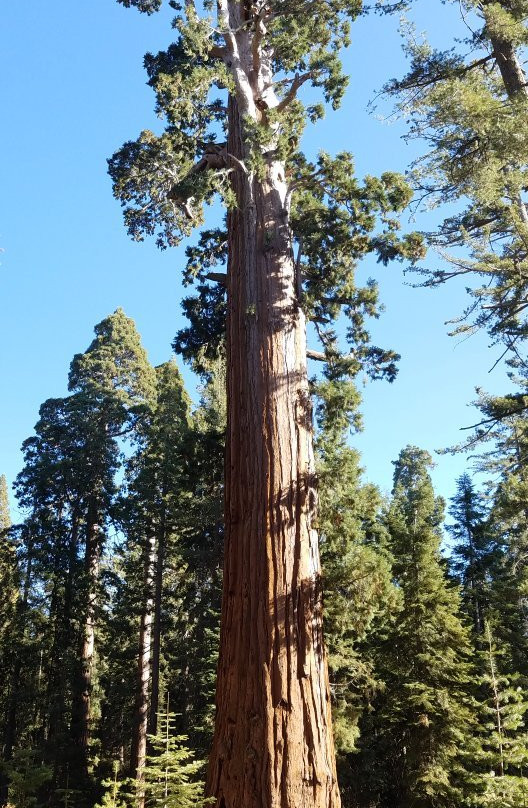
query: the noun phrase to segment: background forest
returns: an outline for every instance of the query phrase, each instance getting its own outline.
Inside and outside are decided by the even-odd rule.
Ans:
[[[296,182],[291,211],[302,305],[309,322],[310,382],[314,405],[325,623],[340,790],[345,808],[519,807],[528,804],[528,617],[528,429],[526,417],[528,87],[524,70],[528,14],[526,0],[447,2],[430,14],[448,14],[457,25],[440,29],[445,42],[434,47],[412,24],[413,14],[427,18],[423,0],[383,3],[368,12],[372,32],[400,14],[406,68],[383,64],[383,104],[405,127],[415,157],[405,176],[394,171],[388,147],[381,176],[356,176],[352,154],[298,150],[296,108],[289,119],[288,164]],[[163,363],[151,365],[134,322],[120,307],[100,320],[85,351],[74,355],[55,396],[42,402],[34,432],[23,443],[23,465],[14,482],[15,505],[5,476],[0,477],[0,796],[3,806],[102,806],[203,806],[202,781],[212,738],[222,579],[225,429],[225,287],[226,241],[222,216],[215,204],[203,230],[185,243],[183,320]],[[377,347],[376,319],[384,320],[377,280],[367,279],[363,264],[378,277],[395,261],[411,271],[417,301],[425,292],[450,304],[443,314],[456,338],[474,334],[486,369],[501,363],[494,395],[479,389],[475,423],[461,444],[445,450],[472,461],[453,483],[455,494],[446,501],[433,489],[431,450],[437,447],[435,422],[426,451],[399,433],[390,494],[372,482],[368,452],[359,455],[363,380],[398,385],[399,356],[392,347]],[[137,241],[155,233],[161,247],[172,246],[171,216],[183,217],[179,197],[169,212],[144,190],[175,129],[175,75],[180,81],[181,53],[167,50],[144,60],[165,131],[126,142],[108,161],[115,196],[124,205],[127,230]],[[326,101],[338,107],[347,79],[331,59],[324,63]],[[203,47],[191,18],[177,23],[187,49]],[[207,126],[221,118],[209,96],[199,111]],[[194,101],[203,65],[178,92]],[[419,367],[409,414],[421,410]],[[309,118],[318,119],[311,88],[302,99]],[[413,330],[409,312],[401,313],[401,330]],[[358,2],[335,13],[357,16]],[[148,2],[122,2],[149,12]],[[200,186],[204,199],[219,189]]]

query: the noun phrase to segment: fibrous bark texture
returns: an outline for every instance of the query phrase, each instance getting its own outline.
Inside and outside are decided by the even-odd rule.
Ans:
[[[228,374],[228,426],[226,460],[226,539],[216,726],[206,792],[216,798],[216,808],[339,808],[332,733],[327,665],[323,643],[318,538],[314,523],[316,503],[311,407],[307,381],[305,319],[298,302],[288,216],[287,187],[282,163],[268,159],[264,176],[257,179],[239,170],[232,173],[238,206],[229,213],[228,317],[227,326]],[[246,157],[239,107],[234,99],[230,104],[228,153],[240,161]]]

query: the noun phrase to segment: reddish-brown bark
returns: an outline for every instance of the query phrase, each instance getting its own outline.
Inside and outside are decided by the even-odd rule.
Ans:
[[[216,808],[338,808],[340,801],[336,778],[327,667],[322,632],[318,537],[314,525],[316,494],[312,441],[311,405],[307,382],[305,320],[297,298],[283,164],[269,160],[264,178],[251,178],[240,170],[233,173],[238,207],[229,213],[228,319],[227,324],[228,377],[228,421],[226,461],[226,539],[216,726],[206,792],[216,798]],[[231,101],[228,152],[240,159],[247,157],[236,102]]]

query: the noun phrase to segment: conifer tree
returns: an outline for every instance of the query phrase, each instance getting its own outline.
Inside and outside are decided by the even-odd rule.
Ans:
[[[528,752],[528,734],[526,730],[526,714],[528,710],[527,694],[520,684],[519,676],[511,670],[507,673],[501,669],[503,662],[502,655],[497,648],[490,621],[486,621],[484,630],[485,640],[485,650],[483,654],[485,670],[484,681],[486,690],[484,701],[481,707],[483,721],[481,725],[482,741],[482,753],[480,762],[484,769],[483,777],[485,785],[479,804],[491,808],[513,808],[528,804],[528,784],[527,780]]]
[[[490,476],[489,497],[491,504],[488,526],[495,548],[495,556],[490,573],[489,598],[495,635],[504,654],[508,648],[510,664],[513,670],[527,674],[526,615],[526,597],[528,590],[526,551],[528,544],[528,510],[526,506],[528,487],[526,460],[528,455],[527,426],[524,411],[524,396],[522,392],[504,396],[490,396],[481,392],[476,403],[481,413],[481,420],[474,428],[470,437],[460,448],[478,449],[477,468]],[[525,383],[522,377],[518,381]]]
[[[88,747],[92,715],[91,696],[95,646],[95,631],[97,616],[98,580],[105,525],[113,492],[113,478],[117,465],[118,451],[117,438],[131,433],[139,420],[147,414],[155,395],[155,377],[132,321],[119,309],[95,327],[95,338],[85,353],[76,355],[70,365],[69,388],[84,410],[84,442],[85,462],[89,468],[87,483],[83,496],[85,542],[84,567],[85,599],[78,682],[74,698],[72,720],[72,733],[79,750],[81,768],[87,771]]]
[[[223,513],[225,426],[225,362],[207,362],[207,372],[202,389],[200,404],[193,414],[192,444],[189,448],[189,466],[191,471],[188,481],[189,489],[192,493],[182,514],[182,530],[179,547],[184,573],[181,587],[181,604],[173,638],[167,638],[167,667],[172,671],[173,691],[172,703],[179,716],[177,722],[180,732],[188,736],[192,748],[201,756],[209,753],[214,725],[214,707],[215,681],[218,659],[224,531]]]
[[[143,571],[139,639],[138,673],[131,761],[131,775],[140,781],[146,753],[147,731],[156,733],[156,719],[159,707],[159,693],[163,584],[168,555],[173,566],[177,561],[178,551],[174,544],[181,530],[182,518],[190,496],[189,485],[188,452],[190,424],[190,401],[185,391],[179,371],[174,361],[157,367],[157,402],[144,434],[139,453],[131,459],[130,469],[132,476],[127,504],[129,511],[127,522],[130,531],[142,547],[141,558]]]
[[[2,658],[3,675],[5,683],[5,701],[2,706],[2,762],[0,804],[7,805],[10,795],[10,785],[12,778],[16,778],[20,766],[22,773],[32,767],[33,748],[42,745],[42,736],[39,717],[43,714],[42,663],[50,636],[43,610],[43,594],[34,584],[48,548],[40,507],[41,498],[23,525],[12,527],[10,533],[17,550],[17,562],[20,589],[12,622]],[[24,737],[26,747],[18,755],[17,744]],[[51,512],[47,523],[55,526],[55,521]],[[21,780],[30,778],[21,775]],[[28,798],[34,796],[27,792]]]
[[[52,772],[50,768],[41,762],[38,749],[18,749],[15,753],[12,760],[7,764],[6,769],[9,780],[9,796],[10,804],[19,808],[34,808],[39,802],[38,797],[39,789],[51,780]]]
[[[119,770],[119,766],[117,762],[114,762],[113,769],[113,778],[102,781],[102,786],[106,789],[101,802],[96,805],[95,808],[126,808],[126,796],[123,795],[123,783],[118,778]]]
[[[80,802],[89,803],[93,783],[89,774],[94,758],[93,740],[97,712],[94,702],[95,665],[94,644],[103,602],[99,570],[115,492],[115,476],[120,460],[119,439],[132,439],[148,409],[154,388],[153,375],[132,322],[119,310],[95,327],[97,335],[88,352],[73,359],[70,375],[71,396],[48,400],[42,405],[35,435],[23,444],[25,464],[16,484],[20,506],[28,512],[26,522],[18,528],[21,590],[17,612],[18,639],[9,674],[10,692],[4,731],[4,759],[11,760],[17,746],[35,749],[52,773],[49,784],[42,786],[41,799],[55,805],[63,790],[78,792]]]
[[[378,671],[386,687],[375,702],[372,714],[364,720],[359,767],[363,770],[363,791],[360,797],[360,804],[390,805],[396,808],[446,806],[459,807],[468,796],[464,757],[471,748],[475,720],[470,693],[471,686],[470,649],[468,634],[460,619],[458,593],[447,581],[439,551],[441,539],[440,527],[443,514],[443,501],[435,497],[428,470],[431,464],[430,455],[410,445],[404,449],[395,463],[394,486],[386,520],[394,562],[394,577],[402,596],[402,604],[377,652]]]
[[[7,482],[5,476],[3,473],[0,477],[0,530],[2,533],[11,526],[10,512],[9,507]]]
[[[357,411],[360,396],[353,397],[350,387],[349,412],[335,406],[332,384],[322,382],[317,385],[317,422],[316,457],[320,495],[318,527],[320,532],[325,618],[325,635],[329,656],[329,669],[339,780],[344,805],[349,805],[350,776],[353,769],[350,762],[359,735],[358,722],[380,684],[377,678],[369,645],[397,604],[397,592],[392,583],[391,559],[387,547],[387,531],[380,518],[382,501],[379,491],[371,484],[362,484],[358,453],[347,444],[351,419],[359,427]]]
[[[82,543],[83,508],[82,501],[88,477],[83,449],[84,420],[90,416],[84,412],[77,398],[49,399],[40,407],[40,417],[35,428],[36,435],[23,443],[25,465],[16,482],[18,502],[29,513],[21,536],[25,560],[23,610],[20,618],[25,624],[32,613],[28,610],[37,592],[41,593],[40,606],[47,616],[40,627],[40,650],[45,660],[46,704],[41,719],[41,740],[46,739],[46,749],[43,754],[53,771],[53,784],[61,778],[59,773],[69,756],[71,741],[68,724],[69,708],[79,640],[76,618],[82,611],[82,569],[79,559]],[[26,661],[25,669],[33,670],[38,661],[34,658]],[[33,647],[33,657],[37,656],[38,650]]]
[[[2,757],[7,752],[9,757],[9,734],[7,730],[10,721],[4,719],[10,711],[9,706],[12,696],[10,689],[13,685],[13,681],[9,674],[13,664],[12,654],[16,630],[17,602],[19,595],[16,557],[14,544],[9,532],[11,525],[6,476],[1,474],[0,479],[0,591],[2,595],[0,602],[0,709],[3,717],[0,721],[0,728],[2,743]],[[7,797],[7,780],[4,772],[0,771],[0,804],[4,802]]]
[[[153,753],[148,755],[144,775],[144,785],[147,808],[160,805],[164,808],[204,808],[203,791],[203,783],[195,778],[204,765],[202,761],[193,760],[193,754],[184,744],[187,739],[185,736],[175,736],[174,731],[174,715],[167,711],[160,714],[158,733],[150,737]]]
[[[162,54],[146,56],[146,68],[167,126],[161,137],[144,131],[137,141],[127,143],[109,162],[115,193],[123,202],[128,230],[137,240],[154,233],[160,246],[173,245],[203,220],[203,205],[219,193],[228,208],[227,242],[227,430],[224,591],[215,737],[208,775],[208,792],[220,805],[236,808],[276,804],[312,807],[338,805],[326,665],[321,630],[319,553],[314,522],[316,497],[311,434],[311,411],[306,370],[305,317],[322,319],[325,352],[338,353],[335,336],[328,327],[342,310],[350,316],[349,335],[352,351],[341,363],[345,374],[369,352],[356,314],[353,275],[354,259],[371,251],[383,260],[422,253],[420,238],[397,238],[392,215],[410,200],[403,178],[391,173],[357,183],[348,153],[333,159],[323,153],[313,163],[297,150],[305,120],[322,116],[322,105],[303,105],[298,92],[307,83],[319,89],[327,102],[338,107],[346,84],[337,53],[349,40],[349,20],[361,10],[358,0],[246,4],[237,0],[220,0],[215,20],[210,5],[203,15],[193,3],[175,4],[177,40]],[[376,350],[369,354],[378,373],[394,371],[393,356]],[[121,0],[149,14],[160,8],[161,0]],[[215,233],[212,248],[219,251]]]
[[[500,555],[495,536],[490,527],[481,497],[476,490],[468,474],[464,474],[457,480],[457,491],[451,502],[450,514],[456,521],[447,527],[454,544],[450,558],[450,565],[460,584],[464,610],[471,620],[474,632],[477,637],[484,633],[484,625],[492,607],[490,603],[492,579],[500,561]]]
[[[7,483],[5,475],[0,475],[0,589],[2,596],[0,603],[0,653],[3,659],[6,652],[6,642],[10,631],[12,631],[11,622],[14,616],[15,604],[18,596],[17,573],[15,551],[13,543],[9,536],[9,529],[11,525]]]
[[[217,661],[219,610],[219,592],[221,584],[223,444],[225,431],[223,374],[211,367],[201,403],[191,416],[190,403],[175,361],[158,366],[157,405],[143,426],[138,448],[128,464],[126,489],[122,492],[118,521],[127,538],[117,558],[115,573],[116,593],[103,644],[103,654],[110,666],[104,676],[104,690],[102,740],[109,756],[118,756],[123,739],[130,732],[132,739],[129,769],[140,785],[148,746],[147,733],[156,734],[160,700],[168,696],[174,708],[176,732],[190,736],[191,747],[205,754],[211,741],[211,715],[214,699],[214,677]],[[137,679],[131,677],[131,660],[137,661]],[[136,635],[138,623],[140,628],[139,655]]]
[[[410,60],[410,70],[404,78],[390,82],[386,89],[398,97],[400,109],[410,123],[409,136],[425,141],[428,152],[414,164],[414,183],[422,198],[439,203],[461,201],[466,209],[448,217],[430,238],[450,264],[445,268],[425,270],[425,285],[434,286],[458,275],[469,281],[472,299],[460,317],[454,320],[454,333],[470,332],[482,326],[514,358],[527,334],[525,269],[527,260],[528,214],[526,194],[528,158],[527,122],[528,118],[528,86],[523,57],[528,39],[528,2],[520,0],[455,0],[461,16],[461,26],[466,35],[446,43],[446,50],[436,50],[409,30],[405,47]],[[389,0],[380,0],[378,6],[388,10],[402,10],[412,5],[412,0],[394,3]]]

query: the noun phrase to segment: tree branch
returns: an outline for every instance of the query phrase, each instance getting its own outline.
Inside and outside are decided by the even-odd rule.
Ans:
[[[417,89],[421,89],[446,79],[463,76],[466,73],[478,67],[483,65],[494,58],[494,52],[469,64],[442,71],[440,70],[430,77],[419,79],[413,81],[412,78],[404,79],[400,82],[396,82],[385,89],[389,92],[401,91]]]
[[[221,59],[225,61],[227,54],[227,48],[216,45],[213,45],[209,50],[208,55],[212,58],[217,58]]]
[[[350,353],[345,355],[334,353],[331,357],[327,353],[307,348],[306,352],[307,358],[311,359],[315,361],[328,362],[336,358],[343,361],[349,361],[353,360],[355,361],[357,357],[354,353]]]
[[[327,361],[327,357],[326,357],[325,353],[307,348],[306,352],[307,358],[317,361]]]
[[[220,285],[225,287],[227,284],[227,274],[219,272],[209,272],[204,275],[205,279],[210,280],[219,284]]]
[[[280,112],[284,109],[295,99],[300,88],[305,82],[315,77],[316,73],[315,71],[309,71],[303,74],[296,74],[291,83],[290,88],[284,98],[276,105],[275,109]]]

